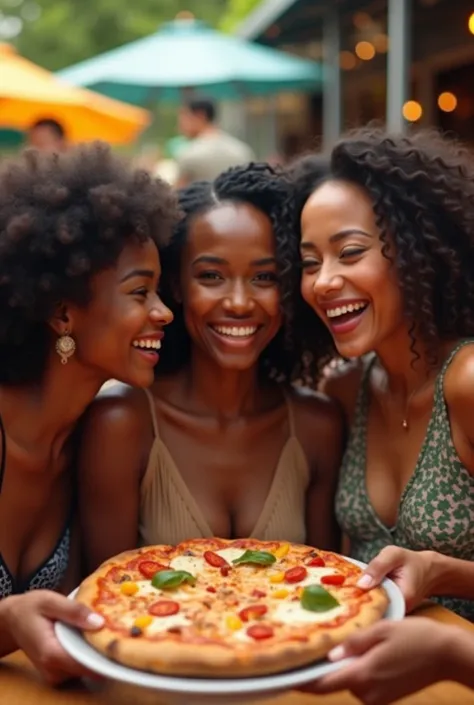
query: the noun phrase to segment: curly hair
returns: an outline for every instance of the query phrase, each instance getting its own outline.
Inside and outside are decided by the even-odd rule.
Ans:
[[[298,244],[292,234],[294,223],[293,200],[290,195],[292,188],[290,181],[283,172],[262,163],[250,163],[249,165],[234,167],[224,172],[213,182],[199,181],[180,191],[179,204],[183,217],[176,227],[170,243],[162,252],[163,274],[161,289],[163,299],[173,312],[175,320],[167,327],[166,340],[156,373],[160,375],[179,370],[189,362],[191,343],[186,328],[181,304],[175,298],[174,289],[179,273],[182,251],[188,235],[190,225],[195,217],[227,201],[251,204],[267,216],[271,222],[275,241],[277,269],[280,285],[281,306],[285,324],[261,356],[261,369],[264,375],[273,376],[280,380],[290,381],[296,376],[299,365],[294,353],[294,345],[288,333],[292,317],[292,293],[298,273],[293,264],[297,255]]]
[[[411,349],[415,359],[419,357],[418,341],[422,343],[431,364],[437,364],[440,341],[474,336],[474,158],[466,147],[433,131],[419,131],[406,135],[391,135],[375,128],[363,128],[348,134],[332,149],[328,178],[351,182],[364,188],[371,198],[385,257],[389,258],[392,244],[394,261],[403,298],[404,314],[410,323]],[[303,335],[301,345],[307,350],[331,348],[330,335],[323,323],[300,300],[299,291],[294,291],[298,312],[293,321]],[[298,223],[297,230],[299,241],[301,212],[306,201],[319,183],[308,189],[308,176],[306,172],[302,186],[294,179],[298,197],[296,206]]]
[[[175,200],[170,189],[163,182],[153,180],[145,171],[133,171],[111,153],[106,144],[94,143],[60,155],[28,151],[17,159],[2,166],[0,173],[0,384],[16,385],[40,382],[44,372],[51,343],[51,331],[47,323],[56,312],[59,301],[86,307],[91,297],[91,278],[100,271],[113,266],[128,242],[152,239],[159,247],[167,243],[177,216]]]

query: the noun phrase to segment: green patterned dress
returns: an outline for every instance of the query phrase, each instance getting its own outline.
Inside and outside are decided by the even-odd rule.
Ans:
[[[443,392],[443,386],[446,370],[456,354],[464,345],[473,344],[474,339],[462,341],[450,354],[436,380],[433,410],[419,457],[414,471],[401,496],[396,524],[389,528],[378,517],[368,497],[365,481],[366,461],[366,435],[369,399],[369,377],[376,356],[371,357],[365,367],[357,399],[353,426],[342,465],[336,500],[336,513],[340,525],[351,541],[351,556],[367,563],[385,546],[395,545],[414,550],[435,550],[441,553],[466,560],[474,560],[474,478],[463,465],[458,456],[451,437],[449,418]],[[469,620],[474,621],[474,601],[444,596],[436,600]]]

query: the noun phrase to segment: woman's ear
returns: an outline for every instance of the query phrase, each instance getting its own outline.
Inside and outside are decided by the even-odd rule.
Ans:
[[[71,312],[65,304],[59,302],[53,314],[47,322],[51,329],[59,336],[72,332],[72,317]]]

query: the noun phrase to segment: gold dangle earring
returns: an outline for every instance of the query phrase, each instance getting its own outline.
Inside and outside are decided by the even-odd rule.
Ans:
[[[63,365],[67,364],[68,360],[75,352],[76,348],[76,344],[74,339],[69,335],[69,331],[67,330],[57,339],[55,347],[57,353],[60,357]]]

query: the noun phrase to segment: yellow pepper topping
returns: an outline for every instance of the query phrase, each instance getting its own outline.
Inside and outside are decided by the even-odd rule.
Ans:
[[[270,575],[269,580],[272,583],[280,583],[284,581],[285,575],[283,572],[280,572]]]
[[[125,595],[132,596],[138,592],[139,588],[137,584],[131,581],[126,581],[122,583],[121,582],[120,589],[121,593]]]
[[[272,597],[278,599],[282,599],[286,598],[289,594],[289,590],[288,590],[284,588],[273,591],[271,594]]]
[[[273,550],[273,554],[277,559],[282,558],[288,554],[290,547],[291,546],[287,543],[280,546],[274,551]]]
[[[153,621],[153,617],[150,615],[143,615],[141,616],[136,618],[134,622],[134,626],[139,628],[140,629],[144,629],[150,625]]]
[[[240,618],[238,616],[234,615],[228,615],[226,618],[226,625],[228,629],[235,631],[241,628],[242,626],[242,622]]]

